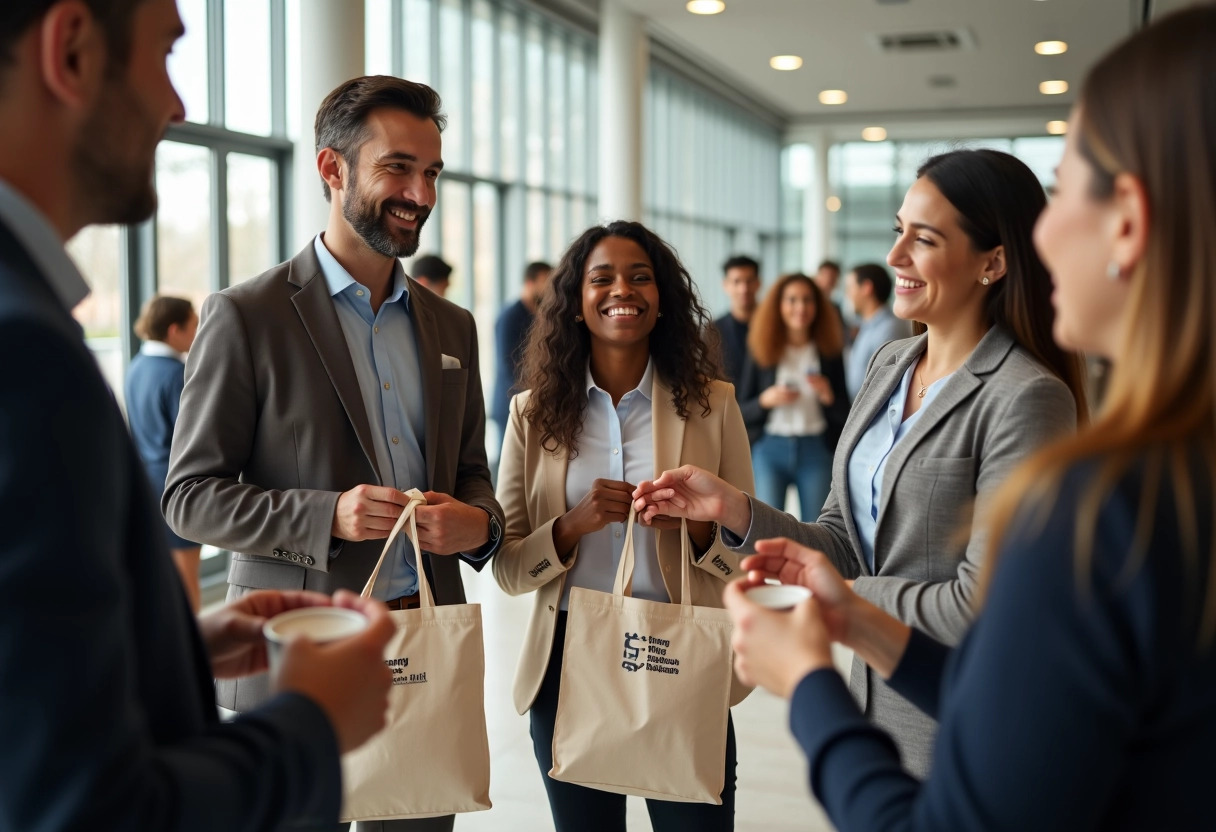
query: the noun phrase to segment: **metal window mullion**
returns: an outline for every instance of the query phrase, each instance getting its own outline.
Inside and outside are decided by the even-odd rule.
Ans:
[[[212,221],[211,248],[213,254],[210,279],[211,291],[218,291],[228,286],[230,266],[229,259],[229,238],[227,218],[227,151],[221,148],[212,148],[212,163],[211,167],[212,181],[212,195],[210,208]]]
[[[122,347],[125,362],[129,362],[138,350],[132,327],[139,314],[144,302],[155,294],[157,286],[156,267],[156,216],[148,221],[122,228],[119,267],[126,284],[125,301],[120,318]]]
[[[405,71],[404,0],[391,0],[390,7],[390,59],[391,71],[394,76],[401,78],[405,78]]]
[[[433,88],[438,89],[442,82],[440,53],[441,49],[441,31],[440,22],[442,10],[442,0],[432,0],[429,6],[430,12],[430,41],[431,47],[429,56],[430,68],[429,77]]]
[[[286,13],[285,0],[270,0],[270,31],[271,41],[270,45],[271,109],[271,134],[278,137],[287,137],[287,120],[286,115],[287,97],[286,48]]]
[[[290,255],[289,249],[292,243],[293,225],[292,211],[288,210],[288,206],[294,205],[294,162],[292,154],[285,151],[277,156],[273,162],[273,192],[276,200],[272,213],[272,227],[271,232],[276,245],[275,258],[276,262],[285,261]]]
[[[208,94],[208,123],[214,126],[222,126],[225,122],[225,80],[224,75],[225,61],[224,0],[208,0],[207,5],[208,54],[207,59]]]

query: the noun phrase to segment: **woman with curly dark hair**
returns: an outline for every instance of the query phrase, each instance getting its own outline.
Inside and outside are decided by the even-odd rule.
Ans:
[[[509,595],[535,592],[536,599],[516,676],[513,699],[520,713],[530,712],[531,734],[558,832],[589,829],[625,829],[625,796],[557,781],[549,777],[570,588],[576,586],[611,592],[635,484],[682,463],[702,465],[746,492],[753,488],[747,433],[730,385],[717,379],[715,351],[703,339],[709,319],[686,270],[664,242],[638,222],[615,222],[587,230],[571,245],[554,272],[531,328],[523,357],[523,392],[512,399],[496,493],[508,520],[501,547],[493,562],[494,577]],[[633,596],[661,602],[679,602],[682,546],[679,520],[634,529]],[[664,830],[728,830],[733,828],[735,749],[733,730],[729,725],[722,805],[647,800],[653,824]],[[720,607],[723,581],[737,574],[738,556],[724,548],[712,523],[688,523],[694,558],[690,585],[694,605]],[[645,732],[639,732],[638,755],[646,756]],[[732,705],[746,690],[736,685]]]

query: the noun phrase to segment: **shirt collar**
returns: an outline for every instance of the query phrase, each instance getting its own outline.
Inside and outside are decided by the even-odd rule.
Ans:
[[[140,350],[140,354],[151,357],[162,357],[173,358],[184,363],[185,357],[182,353],[177,351],[164,342],[152,340],[147,340],[142,343]]]
[[[635,392],[639,393],[649,401],[651,401],[653,380],[653,360],[649,359],[643,375],[635,389],[624,395],[628,396]],[[585,389],[588,394],[593,390],[601,390],[594,380],[590,368],[590,360],[588,359],[585,372]]]
[[[319,261],[331,297],[335,297],[354,286],[360,285],[335,258],[324,243],[322,235],[318,234],[314,241],[314,249]],[[404,271],[399,260],[395,260],[393,268],[393,288],[385,302],[392,303],[405,298],[405,308],[409,309],[409,293]]]
[[[6,224],[41,271],[60,301],[69,312],[89,294],[90,289],[64,248],[63,242],[43,214],[22,194],[0,178],[0,220]]]

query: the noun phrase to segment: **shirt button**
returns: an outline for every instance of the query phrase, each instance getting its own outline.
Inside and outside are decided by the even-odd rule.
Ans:
[[[621,537],[621,533],[619,530],[615,532],[615,536],[616,538],[620,538]]]
[[[393,436],[391,442],[395,445],[399,444],[399,437],[395,436]]]
[[[383,386],[385,390],[389,390],[390,388],[390,383],[388,382],[384,382]]]
[[[364,290],[360,289],[356,291],[356,295],[361,297],[365,295]]]
[[[373,329],[374,333],[378,334],[379,330],[378,326],[374,326]]]
[[[618,448],[614,448],[613,447],[612,452],[614,455],[619,454],[619,450]]]

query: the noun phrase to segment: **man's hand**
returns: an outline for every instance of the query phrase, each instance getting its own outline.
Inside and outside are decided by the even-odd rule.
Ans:
[[[198,624],[203,640],[210,656],[213,675],[217,678],[237,678],[264,671],[267,667],[267,656],[262,628],[266,620],[280,613],[302,607],[331,605],[331,599],[324,594],[306,591],[259,590],[246,594],[237,600],[198,618]]]
[[[716,522],[740,537],[744,537],[751,525],[751,508],[747,496],[724,480],[699,467],[687,465],[661,473],[655,481],[642,481],[632,494],[640,523],[649,525],[662,515],[674,518],[684,517],[692,521]]]
[[[420,548],[428,552],[439,555],[449,555],[474,552],[489,540],[489,514],[481,508],[465,504],[446,494],[430,491],[424,493],[428,504],[416,506],[415,513]]]
[[[315,701],[328,716],[335,733],[340,751],[344,753],[361,745],[384,726],[392,675],[385,662],[385,647],[397,629],[384,604],[344,590],[334,594],[333,605],[352,609],[365,615],[369,622],[366,630],[351,637],[320,645],[304,637],[293,638],[285,647],[282,662],[272,683],[272,690],[297,692]]]
[[[408,502],[408,497],[402,492],[394,488],[363,484],[341,494],[337,503],[331,529],[331,535],[342,540],[357,541],[386,538]]]
[[[734,581],[726,585],[723,596],[725,607],[730,613],[735,625],[732,641],[736,674],[745,684],[758,685],[783,698],[789,699],[801,678],[815,670],[832,667],[830,639],[820,617],[816,599],[810,598],[789,611],[772,611],[754,603],[743,593],[753,584],[747,581]]]

